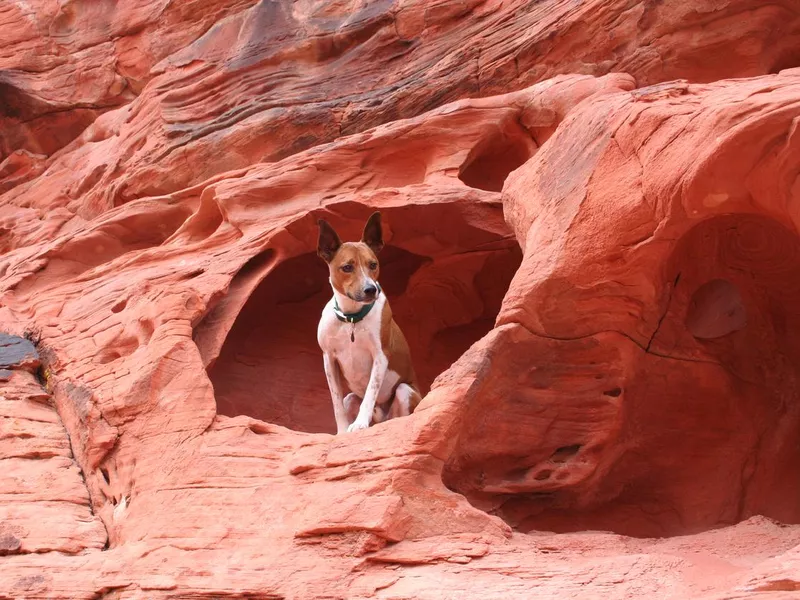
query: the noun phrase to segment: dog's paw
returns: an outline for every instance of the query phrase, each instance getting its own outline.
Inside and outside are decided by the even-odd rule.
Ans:
[[[366,429],[369,427],[369,422],[357,420],[348,426],[347,432],[353,432]]]

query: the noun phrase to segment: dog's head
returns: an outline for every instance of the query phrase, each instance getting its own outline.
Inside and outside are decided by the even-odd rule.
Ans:
[[[374,302],[380,292],[377,283],[380,268],[377,255],[383,246],[380,212],[374,212],[368,220],[364,229],[361,241],[342,243],[334,229],[324,220],[318,220],[319,229],[318,254],[328,263],[331,283],[338,292],[357,302],[366,303]]]

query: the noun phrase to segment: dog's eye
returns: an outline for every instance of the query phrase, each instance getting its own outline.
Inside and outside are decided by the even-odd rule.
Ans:
[[[378,263],[376,262],[370,262],[369,265],[368,264],[370,270],[374,270],[377,269],[378,265]]]
[[[341,267],[342,271],[346,273],[350,273],[354,271],[354,266],[351,264],[346,264]]]

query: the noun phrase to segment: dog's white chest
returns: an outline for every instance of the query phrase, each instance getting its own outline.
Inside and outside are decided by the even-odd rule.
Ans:
[[[363,397],[367,388],[376,354],[382,351],[380,345],[380,318],[384,299],[380,297],[367,317],[355,324],[339,321],[329,305],[324,309],[318,332],[318,341],[323,351],[333,356],[339,364],[343,376],[350,390]]]
[[[374,359],[373,345],[363,331],[356,331],[352,342],[350,335],[352,326],[348,326],[346,335],[337,335],[335,339],[335,346],[333,352],[340,366],[342,374],[350,389],[360,396],[365,394],[368,385]]]

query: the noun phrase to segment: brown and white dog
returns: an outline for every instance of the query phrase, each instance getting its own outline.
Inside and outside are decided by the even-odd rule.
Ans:
[[[333,228],[325,220],[319,220],[318,254],[328,263],[333,296],[323,310],[318,329],[318,342],[324,354],[324,367],[332,399],[338,434],[369,428],[372,421],[378,423],[389,418],[410,415],[421,400],[407,342],[402,332],[393,319],[389,304],[378,283],[379,269],[377,255],[383,246],[380,212],[375,212],[366,223],[361,242],[342,243]],[[345,398],[345,387],[350,392]]]

